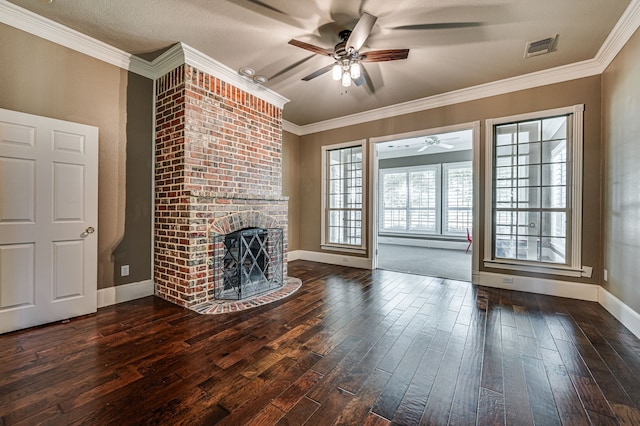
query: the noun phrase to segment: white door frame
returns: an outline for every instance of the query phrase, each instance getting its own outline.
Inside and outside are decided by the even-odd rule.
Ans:
[[[370,236],[369,259],[374,270],[378,268],[378,239],[379,199],[378,195],[379,177],[379,162],[377,152],[377,144],[396,140],[466,130],[472,130],[472,166],[473,198],[472,221],[473,225],[472,236],[472,283],[477,284],[479,277],[479,254],[477,249],[479,245],[480,179],[480,120],[466,123],[427,129],[379,137],[374,137],[369,139],[370,158],[369,177],[370,184],[368,194],[371,201],[369,210]]]

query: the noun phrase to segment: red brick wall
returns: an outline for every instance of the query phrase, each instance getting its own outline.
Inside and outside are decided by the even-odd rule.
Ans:
[[[188,65],[182,65],[156,81],[156,179],[155,272],[156,294],[180,305],[190,307],[209,301],[213,294],[209,267],[211,252],[209,231],[212,221],[226,215],[244,212],[260,212],[270,216],[284,229],[284,246],[286,254],[287,240],[287,198],[282,196],[282,109]]]

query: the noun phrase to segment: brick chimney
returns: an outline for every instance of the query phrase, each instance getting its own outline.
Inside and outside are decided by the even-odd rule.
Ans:
[[[284,273],[286,277],[287,227],[288,198],[282,196],[282,108],[190,65],[182,64],[156,80],[155,213],[154,235],[155,245],[154,277],[157,295],[177,304],[190,308],[211,301],[213,293],[210,265],[212,253],[210,232],[228,232],[243,227],[262,226],[266,223],[283,229]]]

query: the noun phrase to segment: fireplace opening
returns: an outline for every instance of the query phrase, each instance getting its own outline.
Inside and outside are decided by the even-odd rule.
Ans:
[[[246,228],[224,235],[215,235],[213,243],[214,248],[213,255],[214,298],[238,300],[268,292],[283,286],[283,231],[279,228],[268,229],[262,228]]]

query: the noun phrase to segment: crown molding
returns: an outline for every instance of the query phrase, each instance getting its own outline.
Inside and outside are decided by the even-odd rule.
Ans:
[[[4,0],[0,0],[0,22],[68,48],[123,69],[126,69],[151,79],[151,69],[147,62],[128,53],[46,18]]]
[[[392,117],[483,98],[600,74],[606,69],[640,25],[640,0],[632,0],[593,59],[446,93],[306,125],[299,125],[283,120],[283,129],[300,136]],[[149,62],[4,0],[0,0],[0,22],[100,60],[151,79],[155,79],[183,63],[193,66],[281,108],[288,102],[286,98],[241,76],[237,72],[183,43],[178,43],[154,61]]]
[[[324,121],[303,125],[296,125],[290,122],[289,131],[299,136],[345,127],[445,106],[547,85],[602,74],[631,37],[640,26],[640,0],[632,0],[593,59],[497,81],[402,103]]]
[[[183,63],[191,65],[243,90],[282,109],[289,100],[275,92],[241,76],[236,72],[228,67],[183,43],[178,43],[158,58],[150,62],[102,42],[77,31],[4,0],[0,0],[0,22],[94,58],[151,79],[155,79]]]
[[[303,134],[303,127],[290,122],[286,120],[282,120],[282,128],[283,130],[288,132],[299,136]]]
[[[236,71],[195,49],[183,43],[179,43],[184,53],[185,62],[184,63],[195,67],[229,84],[231,84],[281,109],[290,101],[277,93],[241,75]]]
[[[513,92],[600,74],[602,70],[601,64],[594,60],[590,60],[497,81],[406,102],[333,119],[296,127],[300,136],[373,121],[427,110]]]
[[[156,79],[183,64],[190,65],[219,79],[235,86],[246,92],[251,94],[282,109],[289,100],[275,92],[242,76],[232,69],[184,43],[177,43],[153,61],[150,65],[154,71],[154,78]]]
[[[640,26],[640,0],[632,0],[608,36],[596,55],[595,59],[603,65],[603,72],[610,64],[616,56]]]

